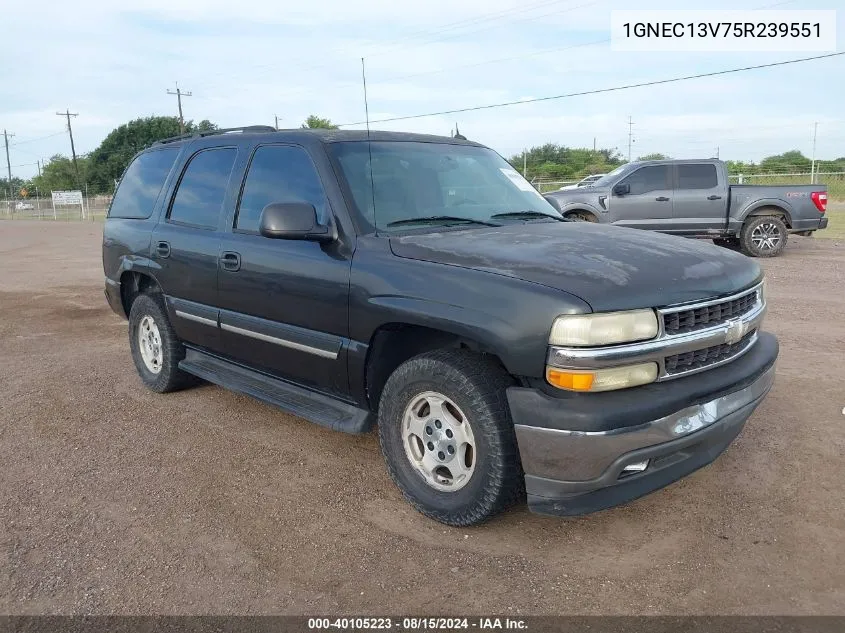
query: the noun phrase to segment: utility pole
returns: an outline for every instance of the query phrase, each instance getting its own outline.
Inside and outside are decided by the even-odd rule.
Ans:
[[[815,184],[816,178],[816,146],[817,136],[818,122],[814,122],[813,148],[812,155],[811,178],[811,184]]]
[[[527,179],[527,151],[525,148],[523,151],[523,177]]]
[[[593,144],[593,152],[597,151],[596,150],[596,137],[594,137]]]
[[[720,159],[720,148],[718,145],[716,148],[716,159]]]
[[[278,132],[279,128],[279,119],[278,115],[275,115],[275,128]]]
[[[37,159],[38,176],[41,177],[41,171],[40,158],[38,161]]]
[[[178,81],[176,84],[176,91],[174,92],[168,89],[167,94],[178,96],[177,97],[179,116],[180,130],[180,134],[184,134],[185,132],[184,120],[183,115],[181,99],[184,96],[192,96],[192,92],[187,92],[181,91],[179,87],[178,88]]]
[[[632,131],[633,123],[632,118],[629,114],[629,120],[628,124],[629,128],[628,139],[628,162],[631,162],[632,154],[633,133]]]
[[[11,199],[13,198],[12,193],[12,179],[10,162],[9,145],[8,136],[14,136],[14,134],[10,134],[4,129],[3,133],[4,137],[6,154],[8,175],[8,182],[10,198]]]
[[[70,113],[68,108],[65,113],[56,112],[56,115],[66,117],[72,152],[72,159],[76,176],[76,183],[79,187],[79,173],[77,159],[72,132],[71,122],[70,118],[78,116],[78,113]]]

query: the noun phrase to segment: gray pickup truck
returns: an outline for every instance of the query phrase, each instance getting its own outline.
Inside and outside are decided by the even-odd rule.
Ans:
[[[546,199],[566,217],[573,220],[614,224],[627,227],[652,230],[690,237],[709,238],[719,245],[741,250],[748,255],[758,257],[776,256],[784,249],[789,232],[807,236],[816,230],[826,228],[828,221],[825,215],[827,194],[825,185],[797,185],[775,186],[730,185],[725,164],[718,160],[665,160],[634,162],[623,165],[588,187],[545,194]]]

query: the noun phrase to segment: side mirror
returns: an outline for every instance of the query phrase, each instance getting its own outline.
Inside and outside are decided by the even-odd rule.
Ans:
[[[268,238],[297,240],[320,241],[331,241],[334,237],[328,226],[323,226],[318,223],[315,207],[309,203],[295,202],[287,202],[285,203],[272,203],[266,206],[262,211],[259,224],[259,231],[261,235]]]
[[[626,195],[630,193],[630,185],[626,183],[621,183],[614,186],[612,190],[614,194],[618,196],[622,196]]]

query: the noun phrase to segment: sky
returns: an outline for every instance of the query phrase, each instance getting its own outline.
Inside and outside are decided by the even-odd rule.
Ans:
[[[365,120],[360,58],[365,58],[371,120],[586,91],[817,55],[811,52],[698,52],[682,53],[614,51],[609,43],[610,11],[631,8],[620,0],[343,0],[290,1],[250,0],[77,0],[73,2],[6,0],[4,8],[4,60],[0,69],[0,128],[16,135],[9,140],[13,176],[26,178],[36,174],[36,160],[71,152],[65,122],[56,113],[70,108],[77,153],[91,152],[114,127],[138,117],[177,114],[176,84],[193,95],[182,99],[185,119],[209,119],[222,127],[261,124],[297,127],[312,113],[342,125]],[[628,157],[629,116],[633,122],[632,158],[657,151],[678,158],[714,157],[751,160],[793,149],[812,155],[814,124],[818,123],[816,155],[826,160],[845,155],[845,55],[827,59],[691,81],[477,111],[374,124],[373,128],[449,135],[457,123],[463,134],[508,156],[547,142],[577,147],[615,148]],[[837,9],[838,51],[845,50],[845,7],[840,0],[712,0],[707,9]],[[637,9],[699,9],[702,4],[686,0],[673,0],[637,5]]]

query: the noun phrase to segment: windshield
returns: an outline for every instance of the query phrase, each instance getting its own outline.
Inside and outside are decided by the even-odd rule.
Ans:
[[[500,224],[506,221],[538,221],[549,215],[558,221],[561,216],[512,166],[492,150],[480,147],[443,143],[407,142],[372,142],[370,149],[366,141],[332,143],[329,150],[336,159],[349,186],[360,216],[369,226],[379,230],[396,231],[435,225],[481,226],[485,223]],[[418,225],[413,219],[421,219]]]
[[[612,171],[593,182],[591,186],[596,187],[602,187],[607,186],[614,182],[623,174],[631,170],[634,166],[631,162],[618,167]]]

